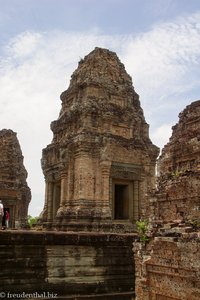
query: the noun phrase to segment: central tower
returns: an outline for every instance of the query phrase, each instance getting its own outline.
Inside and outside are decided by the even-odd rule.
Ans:
[[[79,66],[72,75],[69,88],[61,94],[62,106],[58,120],[52,122],[53,139],[52,143],[43,149],[42,166],[46,182],[46,194],[44,210],[41,215],[41,223],[48,228],[55,228],[59,230],[80,231],[93,231],[128,232],[134,230],[134,224],[140,217],[148,215],[148,194],[154,185],[155,169],[155,164],[158,153],[158,148],[152,144],[149,138],[148,125],[145,121],[139,98],[132,85],[132,81],[116,54],[106,49],[96,48],[80,62]]]

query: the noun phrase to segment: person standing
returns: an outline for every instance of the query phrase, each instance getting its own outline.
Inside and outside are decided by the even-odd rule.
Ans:
[[[6,210],[5,217],[5,223],[7,230],[9,227],[10,215],[8,210]]]
[[[2,224],[4,213],[4,209],[2,201],[0,199],[0,229],[2,229]]]

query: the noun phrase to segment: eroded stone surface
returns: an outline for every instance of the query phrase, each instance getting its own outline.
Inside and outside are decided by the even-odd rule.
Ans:
[[[137,244],[134,249],[135,251],[136,277],[136,300],[158,300],[198,300],[200,297],[200,285],[199,287],[200,269],[200,244],[198,234],[191,233],[189,234],[182,234],[179,238],[169,237],[163,237],[161,236],[153,239],[145,249],[141,249]]]
[[[10,214],[10,227],[24,227],[27,223],[27,219],[28,207],[31,197],[31,193],[26,181],[27,176],[27,172],[24,166],[23,161],[23,157],[19,142],[17,138],[16,133],[11,130],[4,129],[0,131],[0,198],[2,201],[5,209],[9,210]]]
[[[131,78],[125,70],[124,66],[120,61],[115,53],[105,49],[96,48],[80,62],[72,76],[69,88],[61,94],[62,107],[58,120],[52,122],[53,140],[43,151],[42,166],[46,181],[46,197],[44,210],[41,217],[41,223],[45,226],[53,227],[64,230],[82,230],[129,231],[134,229],[133,225],[138,218],[148,213],[147,202],[148,200],[146,196],[154,184],[155,164],[159,149],[150,142],[148,131],[148,125],[145,121],[138,96],[134,90]]]
[[[199,255],[200,251],[200,171],[199,167],[200,161],[200,101],[196,101],[187,106],[179,116],[179,122],[173,128],[173,132],[169,142],[164,148],[159,159],[160,177],[158,181],[158,191],[152,195],[150,203],[152,233],[153,235],[149,244],[145,246],[140,244],[135,243],[136,283],[136,288],[137,300],[158,300],[195,300],[200,299],[200,267],[199,263],[200,259]]]
[[[173,132],[169,142],[164,148],[161,156],[159,159],[160,177],[159,179],[157,208],[156,215],[157,218],[164,222],[185,221],[191,221],[199,217],[200,193],[200,185],[199,181],[200,177],[200,101],[196,101],[186,107],[179,115],[179,122],[172,128]]]

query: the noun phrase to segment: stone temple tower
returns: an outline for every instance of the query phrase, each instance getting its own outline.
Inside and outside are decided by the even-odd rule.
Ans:
[[[53,133],[53,142],[43,150],[42,165],[46,183],[46,192],[44,209],[41,215],[40,220],[44,227],[75,231],[93,231],[128,232],[134,230],[135,221],[148,214],[148,194],[154,185],[155,171],[155,164],[159,149],[149,140],[148,125],[145,121],[139,98],[132,85],[132,81],[116,54],[106,49],[96,48],[79,63],[78,67],[72,75],[69,88],[61,94],[62,106],[58,120],[51,123],[51,129]]]
[[[24,158],[22,154],[21,148],[17,136],[17,134],[10,129],[4,129],[0,131],[0,198],[4,206],[4,213],[3,224],[5,227],[5,211],[8,211],[10,215],[10,228],[22,228],[27,226],[28,208],[29,203],[31,199],[31,192],[28,186],[27,181],[27,175],[28,175],[23,162]]]

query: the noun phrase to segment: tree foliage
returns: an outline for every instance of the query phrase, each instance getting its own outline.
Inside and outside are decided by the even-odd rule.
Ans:
[[[37,223],[38,219],[38,217],[33,217],[30,215],[28,215],[28,223],[30,227],[30,228],[35,224]]]

